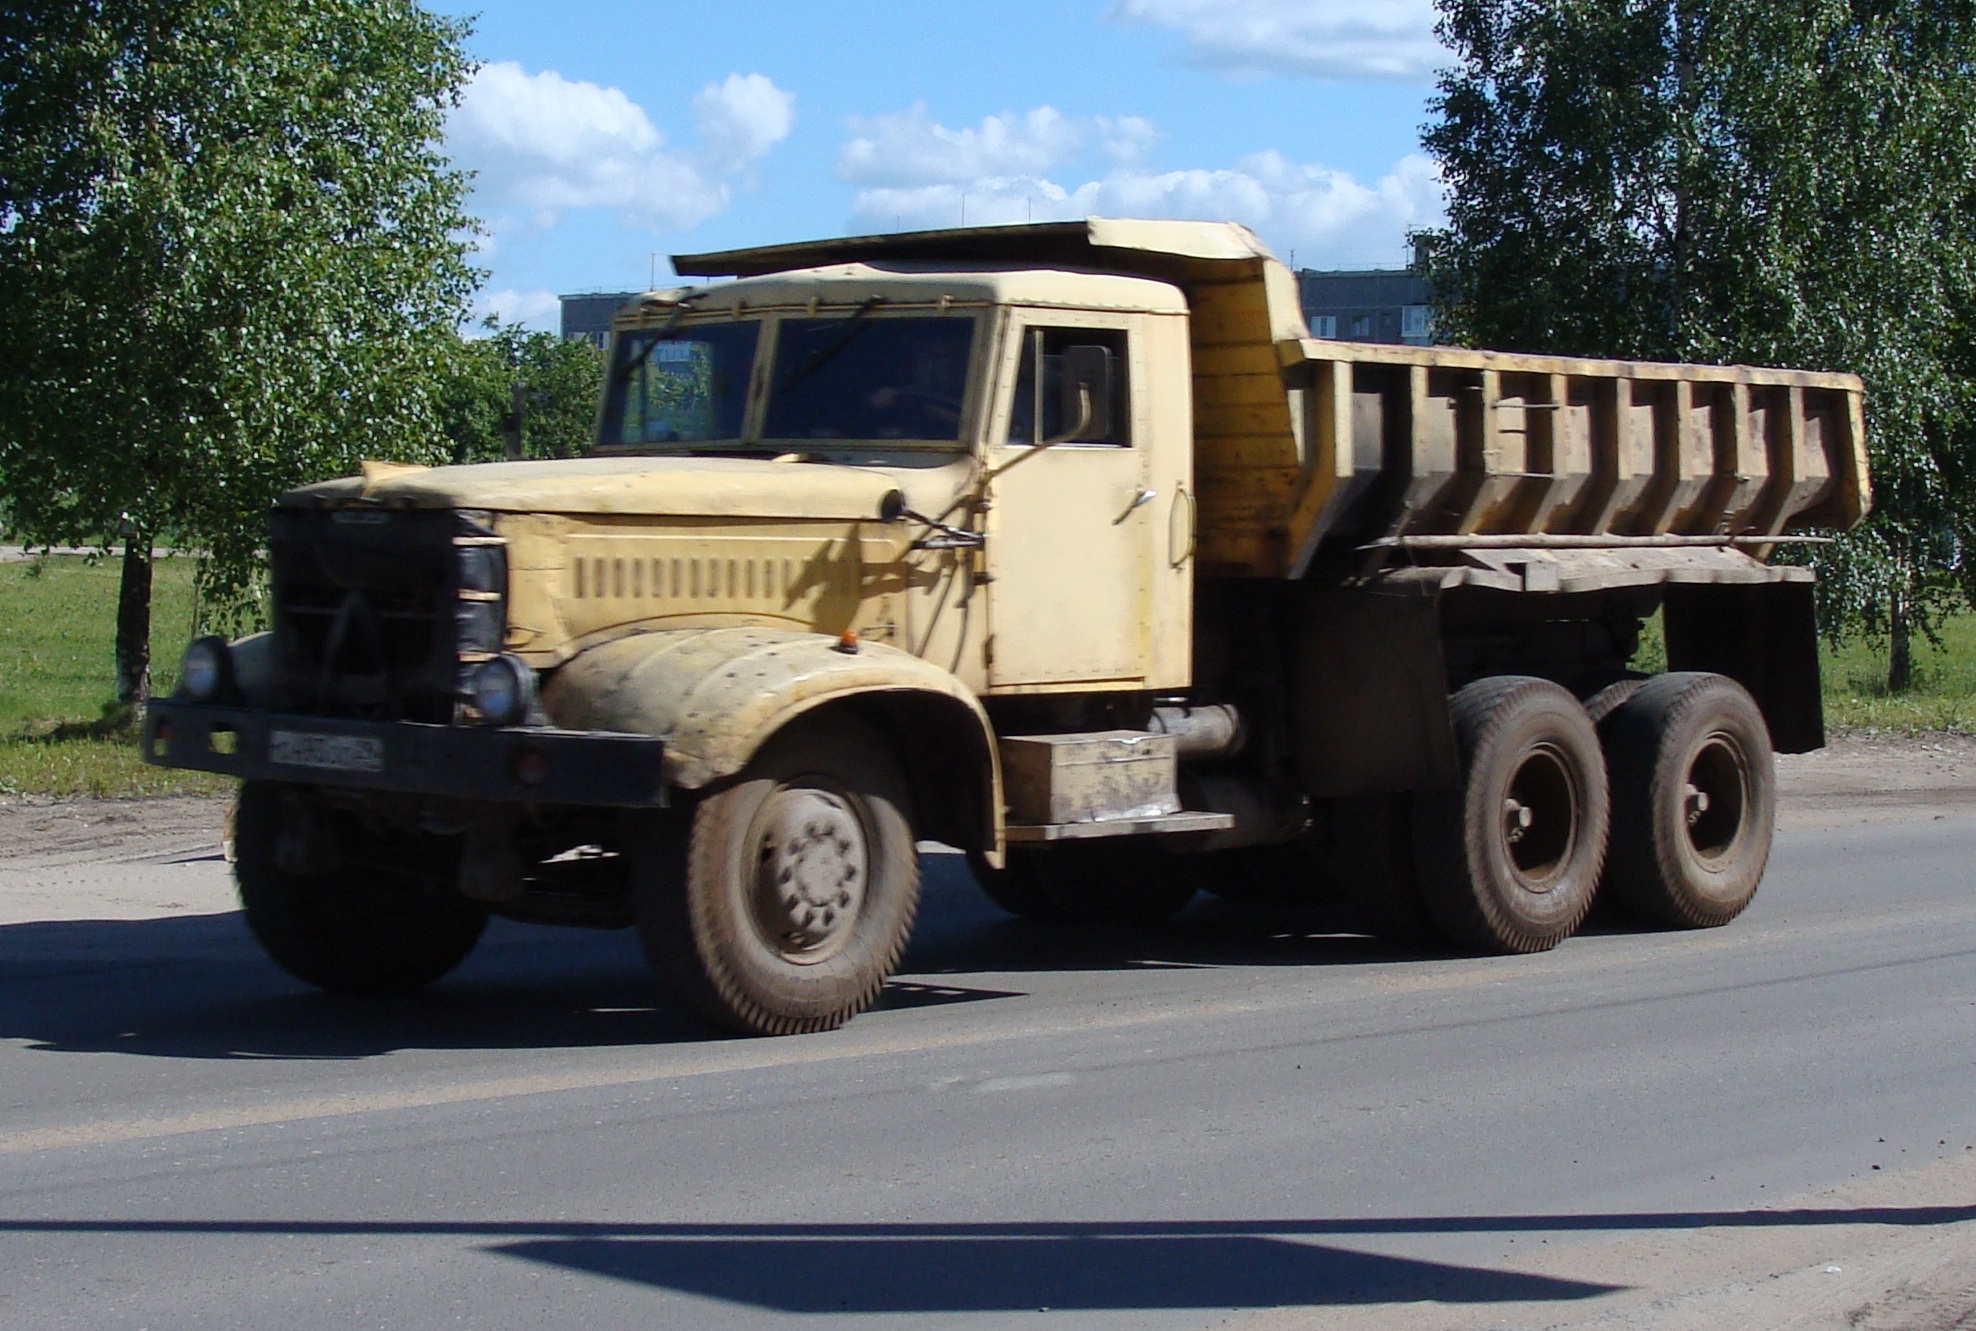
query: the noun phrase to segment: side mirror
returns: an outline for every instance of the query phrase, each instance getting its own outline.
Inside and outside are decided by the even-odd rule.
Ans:
[[[1114,393],[1113,354],[1108,348],[1098,345],[1072,345],[1064,348],[1060,355],[1059,398],[1059,418],[1067,433],[1051,442],[1102,441],[1113,437],[1112,405]]]

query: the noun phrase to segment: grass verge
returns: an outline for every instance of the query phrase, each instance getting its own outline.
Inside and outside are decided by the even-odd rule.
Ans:
[[[57,556],[36,561],[0,563],[0,796],[119,796],[224,793],[232,783],[210,775],[148,766],[139,757],[134,726],[114,705],[114,623],[120,567],[118,560]],[[155,564],[152,638],[154,692],[167,693],[175,686],[178,658],[195,633],[194,560],[168,557]]]
[[[1940,644],[1916,641],[1912,655],[1912,684],[1897,695],[1886,690],[1887,651],[1856,642],[1822,653],[1827,724],[1829,728],[1908,734],[1931,732],[1976,733],[1976,615],[1954,617],[1940,629]]]

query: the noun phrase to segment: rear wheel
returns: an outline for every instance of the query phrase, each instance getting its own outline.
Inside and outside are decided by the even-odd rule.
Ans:
[[[458,851],[456,843],[420,833],[387,834],[367,827],[355,815],[332,808],[306,788],[251,781],[243,785],[233,818],[234,870],[246,924],[270,957],[295,977],[327,991],[358,994],[401,993],[429,985],[454,969],[474,947],[487,923],[486,908],[461,896],[456,887]]]
[[[862,726],[844,721],[807,727],[772,740],[736,781],[700,800],[686,828],[662,814],[649,815],[632,837],[632,870],[639,931],[649,957],[700,1015],[722,1028],[753,1035],[793,1034],[835,1028],[872,1004],[895,968],[908,940],[919,897],[919,868],[903,777],[881,742]]]
[[[1606,870],[1606,885],[1621,906],[1645,919],[1678,927],[1715,927],[1737,917],[1753,897],[1765,869],[1775,821],[1775,780],[1770,738],[1760,710],[1745,689],[1724,676],[1698,672],[1665,673],[1645,683],[1601,724],[1613,790],[1613,852]]]
[[[1517,953],[1551,949],[1578,929],[1593,902],[1606,852],[1609,812],[1606,773],[1597,735],[1584,709],[1568,691],[1542,678],[1503,676],[1478,681],[1458,691],[1450,705],[1460,762],[1456,790],[1416,797],[1415,843],[1427,908],[1449,940],[1483,951]]]

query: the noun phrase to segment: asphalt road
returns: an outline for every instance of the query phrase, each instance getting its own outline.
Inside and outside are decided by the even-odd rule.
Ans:
[[[1253,915],[1205,899],[1168,929],[1121,935],[1060,934],[1006,920],[976,894],[955,857],[932,858],[922,928],[883,1007],[833,1035],[757,1042],[713,1039],[656,999],[632,938],[504,925],[450,980],[414,1002],[339,1002],[308,992],[260,958],[232,913],[0,924],[0,1328],[620,1327],[1795,1326],[1923,1329],[1976,1326],[1976,816],[1954,813],[1789,834],[1752,911],[1728,929],[1696,934],[1595,930],[1542,957],[1487,959],[1401,957],[1318,916]],[[45,870],[81,882],[152,877],[193,901],[221,899],[225,866],[207,853],[138,853]]]

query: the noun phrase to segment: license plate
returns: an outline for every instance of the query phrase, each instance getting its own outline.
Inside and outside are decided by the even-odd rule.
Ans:
[[[274,764],[343,771],[380,772],[384,765],[384,745],[381,737],[324,734],[278,730],[270,733],[268,757]]]

